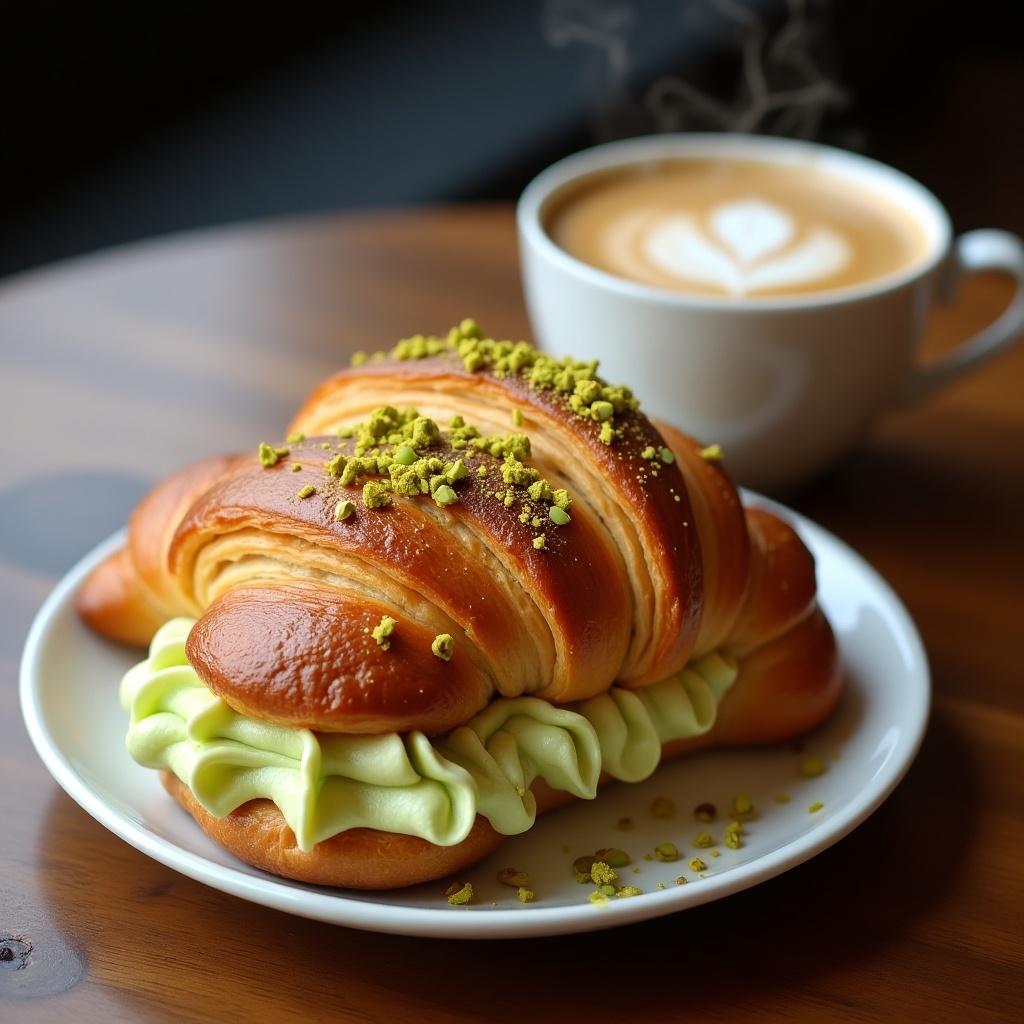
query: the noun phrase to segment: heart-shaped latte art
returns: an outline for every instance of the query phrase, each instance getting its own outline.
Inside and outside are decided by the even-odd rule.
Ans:
[[[715,239],[723,243],[741,265],[747,266],[782,248],[790,242],[797,230],[793,220],[780,208],[757,199],[747,199],[716,206],[707,219]]]
[[[809,285],[842,270],[850,258],[850,245],[836,230],[823,226],[811,227],[799,237],[796,222],[782,209],[759,199],[742,199],[714,207],[706,218],[711,231],[706,231],[696,216],[686,213],[673,214],[648,223],[639,242],[642,253],[654,268],[668,276],[737,294]]]

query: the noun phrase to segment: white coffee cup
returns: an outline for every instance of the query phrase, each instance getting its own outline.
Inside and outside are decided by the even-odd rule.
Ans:
[[[762,136],[685,134],[652,136],[608,144],[577,153],[544,170],[524,191],[516,209],[523,285],[535,341],[550,353],[600,361],[600,373],[608,382],[630,386],[649,415],[672,422],[701,441],[721,445],[727,466],[741,485],[779,494],[809,479],[847,452],[881,410],[921,397],[945,385],[1014,341],[1024,327],[1024,246],[1014,234],[993,230],[971,231],[954,239],[946,210],[927,189],[896,170],[854,154],[813,143]],[[633,279],[574,257],[551,238],[549,217],[584,185],[627,171],[680,160],[744,162],[832,177],[845,188],[912,225],[916,236],[909,257],[881,276],[833,287],[819,283],[802,292],[733,294],[683,290]],[[1016,277],[1017,287],[1011,304],[995,322],[936,361],[918,366],[917,352],[930,306],[953,295],[963,275],[986,269],[1003,270]],[[716,214],[720,237],[708,238],[707,220],[678,219],[645,240],[645,252],[683,259],[715,247],[701,274],[716,276],[707,266],[726,257],[739,265],[749,254],[743,227],[760,216],[768,233],[753,245],[754,262],[767,251],[770,264],[780,210],[752,195]],[[830,259],[828,247],[806,248],[807,266],[822,268]],[[783,277],[794,260],[779,256],[768,272]],[[725,279],[738,272],[723,263]]]

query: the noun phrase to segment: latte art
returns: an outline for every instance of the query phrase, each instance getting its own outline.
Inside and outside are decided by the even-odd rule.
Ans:
[[[812,170],[741,162],[727,163],[698,160],[651,165],[638,170],[603,175],[585,183],[557,204],[547,223],[552,238],[570,253],[610,273],[650,285],[689,292],[730,296],[789,295],[845,287],[893,272],[911,261],[920,243],[908,219],[876,197]]]
[[[609,225],[605,255],[609,266],[620,265],[620,272],[628,276],[640,276],[643,271],[630,273],[625,266],[645,261],[661,272],[680,281],[702,284],[736,295],[766,290],[800,287],[830,276],[845,268],[850,259],[850,245],[833,229],[817,225],[799,235],[793,220],[782,208],[751,198],[715,207],[704,220],[692,214],[662,215],[654,210],[642,218],[625,217],[616,225]]]

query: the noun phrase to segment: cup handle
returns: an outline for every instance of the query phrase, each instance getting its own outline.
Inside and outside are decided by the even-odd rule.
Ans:
[[[1024,327],[1024,243],[1014,234],[1002,230],[983,229],[967,232],[957,238],[952,251],[952,260],[945,290],[951,296],[961,280],[968,274],[984,270],[999,270],[1010,273],[1016,280],[1016,289],[1008,307],[993,323],[930,364],[913,370],[901,398],[906,402],[922,398],[956,379],[1013,342]]]

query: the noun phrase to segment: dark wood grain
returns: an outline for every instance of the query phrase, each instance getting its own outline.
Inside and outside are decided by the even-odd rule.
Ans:
[[[333,1020],[792,1020],[1009,1021],[1021,1004],[1024,969],[1024,431],[1024,345],[936,397],[883,418],[847,461],[788,501],[851,544],[887,577],[919,625],[934,672],[935,708],[921,754],[893,796],[852,835],[796,870],[728,899],[618,931],[542,939],[467,943],[364,933],[284,915],[208,889],[150,860],[109,833],[62,793],[36,757],[21,722],[16,687],[19,656],[31,619],[50,588],[74,561],[121,523],[145,486],[191,459],[277,436],[306,393],[357,348],[377,348],[416,331],[439,332],[470,314],[496,335],[526,337],[511,209],[487,206],[368,214],[211,231],[110,252],[10,279],[0,286],[0,414],[5,439],[0,518],[0,939],[26,966],[0,960],[0,1020],[19,1022]],[[994,276],[971,282],[958,308],[937,313],[928,345],[936,352],[1007,302],[1007,283]]]

